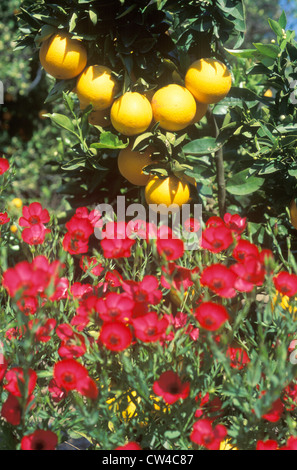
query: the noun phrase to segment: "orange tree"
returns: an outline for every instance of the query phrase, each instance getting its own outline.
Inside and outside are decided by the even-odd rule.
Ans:
[[[143,195],[143,189],[128,183],[118,171],[116,158],[120,150],[130,145],[134,150],[143,151],[149,146],[154,146],[154,161],[145,169],[147,173],[161,177],[172,175],[190,180],[192,200],[206,204],[219,194],[219,213],[225,212],[226,199],[222,150],[217,144],[218,126],[221,116],[212,112],[216,102],[221,101],[230,89],[229,76],[226,90],[218,97],[211,97],[207,103],[198,101],[186,88],[185,77],[190,66],[200,59],[211,58],[224,63],[230,68],[224,46],[238,48],[243,41],[245,26],[242,1],[181,2],[161,1],[144,1],[121,1],[23,2],[19,19],[21,31],[18,47],[31,47],[40,58],[41,63],[53,78],[53,84],[46,101],[50,103],[61,103],[62,96],[67,107],[49,115],[53,123],[67,131],[68,144],[62,161],[56,169],[64,177],[64,184],[60,191],[70,196],[74,205],[83,201],[93,203],[108,197],[111,202],[121,190],[134,201]],[[55,66],[59,65],[55,48],[72,46],[55,45],[53,38],[59,31],[70,36],[83,51],[83,57],[73,76],[55,74]],[[125,119],[131,112],[136,95],[126,95],[127,91],[140,94],[148,112],[154,111],[138,129],[132,123],[133,131],[125,132],[123,123],[117,123],[117,119]],[[115,86],[110,96],[111,102],[99,106],[97,93],[100,77],[93,73],[100,74],[105,92],[112,82]],[[212,79],[210,72],[215,69],[209,65],[208,80],[212,80],[212,86],[219,86],[220,79],[218,70]],[[127,116],[115,116],[116,108],[124,99],[126,104],[120,107]],[[140,107],[136,121],[147,112]],[[182,122],[167,123],[169,118],[176,122],[183,115]],[[69,62],[75,56],[68,51]],[[163,103],[165,115],[159,113]],[[66,59],[62,67],[67,68]]]

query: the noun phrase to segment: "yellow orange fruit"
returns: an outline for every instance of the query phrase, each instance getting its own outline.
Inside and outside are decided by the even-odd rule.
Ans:
[[[151,105],[148,99],[143,95],[137,92],[126,92],[114,101],[111,107],[110,116],[113,127],[119,132],[124,135],[129,136],[137,135],[147,130],[151,123],[153,118]]]
[[[232,83],[232,77],[230,72],[226,65],[217,59],[209,58],[204,58],[193,62],[188,69],[185,76],[185,87],[193,94],[197,101],[207,104],[212,104],[220,101],[229,93]]]
[[[183,129],[192,123],[196,113],[196,102],[192,94],[183,86],[176,84],[170,84],[164,87],[163,87],[156,91],[152,99],[151,104],[153,112],[153,116],[155,121],[160,123],[160,127],[169,131],[178,131]]]
[[[190,198],[190,188],[187,182],[181,180],[173,175],[171,175],[165,178],[160,178],[157,176],[151,176],[148,182],[145,187],[145,197],[147,204],[152,205],[157,204],[155,205],[165,204],[167,208],[173,204],[175,204],[180,207],[188,202]],[[162,213],[162,208],[157,207],[158,212]],[[154,210],[154,206],[150,208]],[[166,211],[166,208],[163,209]]]
[[[126,147],[128,148],[123,149],[119,152],[117,161],[118,165],[119,173],[131,183],[135,185],[144,186],[146,185],[150,177],[151,176],[142,172],[143,168],[148,165],[153,161],[151,157],[154,150],[152,147],[148,147],[143,153],[136,151],[132,150],[131,146]]]
[[[93,66],[86,67],[77,79],[76,88],[76,92],[80,102],[86,105],[92,104],[95,111],[96,110],[103,110],[109,108],[113,103],[115,96],[119,89],[118,83],[112,75],[112,70],[108,67],[100,65],[91,65]]]
[[[45,40],[40,47],[39,54],[40,63],[47,73],[57,79],[70,79],[79,75],[87,65],[87,51],[81,40],[71,38],[71,34],[64,32],[58,32],[58,33]]]
[[[266,97],[270,97],[269,98],[273,97],[273,91],[269,88],[264,92],[264,96]]]
[[[206,103],[201,103],[197,101],[196,102],[196,112],[194,117],[192,121],[193,125],[195,123],[197,123],[204,117],[206,113],[208,108],[208,104]]]

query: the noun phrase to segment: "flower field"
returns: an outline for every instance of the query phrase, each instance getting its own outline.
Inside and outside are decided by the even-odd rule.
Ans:
[[[244,0],[194,2],[170,1],[112,1],[113,11],[106,1],[38,2],[7,0],[7,28],[0,32],[13,43],[23,73],[24,90],[16,92],[19,78],[14,72],[2,79],[6,90],[1,108],[0,209],[1,308],[0,313],[0,450],[56,450],[64,443],[84,438],[87,450],[142,450],[163,451],[232,450],[297,450],[297,284],[295,199],[296,195],[296,107],[292,83],[297,77],[297,45],[292,31],[287,31],[285,14],[269,21],[275,40],[254,44],[252,48],[244,48]],[[107,212],[115,209],[121,195],[127,206],[124,218]],[[175,223],[174,213],[187,215]]]

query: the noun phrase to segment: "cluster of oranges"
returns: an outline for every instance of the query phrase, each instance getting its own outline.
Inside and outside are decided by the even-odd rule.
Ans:
[[[125,136],[132,137],[145,132],[153,122],[158,122],[161,129],[172,132],[183,130],[188,126],[200,121],[207,111],[208,105],[219,102],[227,95],[231,87],[232,80],[230,71],[223,63],[215,59],[200,59],[191,64],[186,73],[184,80],[184,86],[174,83],[169,84],[158,89],[151,95],[132,91],[128,91],[118,96],[120,91],[115,75],[109,67],[101,65],[87,65],[88,60],[87,51],[82,41],[71,37],[67,32],[57,32],[42,43],[39,56],[41,64],[47,73],[58,79],[69,79],[76,78],[75,90],[82,110],[92,103],[93,109],[89,117],[89,123],[103,127],[111,124],[115,130]],[[127,180],[133,184],[145,187],[145,197],[148,204],[157,204],[162,203],[169,205],[174,203],[180,206],[188,201],[190,197],[190,189],[187,182],[172,175],[164,179],[143,173],[142,169],[154,161],[154,148],[149,148],[143,153],[132,151],[131,143],[127,148],[120,151],[118,158],[118,167],[120,172]]]

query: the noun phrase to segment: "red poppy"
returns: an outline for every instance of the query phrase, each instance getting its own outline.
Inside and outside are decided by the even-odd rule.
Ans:
[[[89,293],[81,298],[79,305],[76,310],[76,314],[71,321],[71,325],[75,326],[78,331],[82,331],[88,324],[91,318],[94,317],[96,320],[97,314],[97,305],[98,297],[91,293]]]
[[[278,449],[281,450],[297,450],[297,437],[291,436],[292,437],[288,438],[286,445],[283,446]]]
[[[188,397],[190,390],[190,383],[186,382],[182,383],[180,378],[176,372],[169,370],[160,375],[159,379],[153,383],[153,390],[156,395],[163,397],[164,401],[169,404],[172,404],[176,402],[180,399],[185,399]]]
[[[130,328],[121,322],[114,321],[116,322],[107,322],[103,324],[101,329],[99,338],[99,342],[103,343],[106,348],[116,352],[121,351],[129,347],[132,341],[132,334]]]
[[[286,410],[291,411],[292,411],[296,408],[297,404],[297,383],[293,381],[292,381],[286,387],[285,386],[283,399],[285,403]]]
[[[199,305],[193,312],[201,327],[209,331],[215,331],[219,329],[229,318],[228,312],[227,312],[226,308],[222,305],[217,304],[213,302],[209,301],[210,302],[204,302]]]
[[[85,253],[88,251],[89,247],[89,240],[87,239],[76,239],[76,238],[71,236],[71,235],[68,231],[64,236],[62,243],[62,245],[65,251],[69,252],[70,254],[75,255]]]
[[[198,219],[192,217],[185,220],[184,224],[184,228],[187,232],[192,233],[197,233],[201,227],[200,223]]]
[[[297,293],[297,275],[295,274],[291,274],[285,271],[282,271],[276,275],[273,279],[274,285],[278,292],[289,297],[295,296]]]
[[[250,362],[249,356],[245,350],[239,347],[235,347],[229,346],[227,349],[226,355],[230,360],[230,366],[239,370],[243,369],[243,368],[246,364]]]
[[[92,399],[96,398],[98,391],[96,385],[93,380],[89,377],[87,369],[80,363],[74,359],[70,358],[68,359],[63,359],[54,365],[53,377],[55,380],[58,387],[65,390],[66,394],[67,393],[72,390],[76,390],[83,395]]]
[[[216,227],[214,226],[210,226],[205,229],[202,232],[201,246],[205,249],[214,253],[218,253],[229,248],[232,244],[234,240],[233,239],[232,231],[224,226],[220,226]]]
[[[173,262],[169,262],[166,266],[162,266],[162,270],[163,274],[161,276],[160,281],[161,285],[167,289],[175,288],[178,291],[186,291],[189,287],[193,285],[192,274],[193,276],[194,270],[178,265]],[[199,268],[195,268],[195,272],[197,272]]]
[[[5,402],[3,403],[1,411],[1,416],[9,423],[15,426],[19,425],[21,421],[22,411],[19,400],[17,397],[10,393],[9,394]]]
[[[51,379],[49,384],[48,388],[51,398],[53,402],[58,403],[63,400],[66,396],[67,394],[64,389],[58,386],[55,380],[56,379]]]
[[[103,250],[103,254],[105,258],[114,259],[126,257],[131,257],[131,247],[135,244],[135,240],[127,238],[125,239],[105,239],[101,240],[101,246]]]
[[[270,409],[265,413],[262,416],[262,418],[270,422],[278,422],[281,417],[284,411],[284,405],[281,399],[279,398],[280,399],[275,400],[272,405]]]
[[[183,256],[184,252],[184,243],[181,239],[177,238],[169,238],[167,239],[158,239],[156,243],[158,253],[168,261],[175,260]]]
[[[28,297],[24,297],[17,301],[17,304],[20,310],[26,315],[33,315],[36,313],[38,306],[38,299],[34,296],[26,296]]]
[[[1,352],[0,354],[0,382],[2,381],[4,377],[8,366],[8,362],[4,355]],[[1,342],[0,344],[1,346]]]
[[[0,213],[0,225],[3,225],[9,222],[10,220],[10,219],[7,214],[7,212],[3,212],[5,213]]]
[[[225,227],[225,224],[222,218],[218,216],[211,216],[206,222],[206,227],[215,227],[213,228],[221,227]]]
[[[206,394],[202,396],[200,392],[196,398],[196,401],[199,402],[199,406],[195,412],[195,417],[198,418],[202,417],[204,415],[213,415],[212,417],[208,416],[208,421],[212,421],[222,414],[221,412],[222,402],[219,397],[216,396],[210,400],[210,396],[208,392]]]
[[[49,430],[43,430],[39,429],[28,435],[23,436],[21,440],[21,450],[38,450],[36,451],[45,450],[55,450],[57,445],[58,441],[57,435],[53,432]]]
[[[1,175],[7,171],[10,167],[9,161],[6,158],[2,157],[0,159],[0,175]]]
[[[5,380],[4,389],[11,393],[13,395],[17,397],[28,396],[32,395],[34,389],[36,385],[37,379],[37,374],[33,369],[29,368],[24,375],[24,370],[20,367],[14,367],[6,372],[4,380]],[[27,385],[27,390],[23,390],[26,383]]]
[[[134,300],[126,294],[124,293],[109,292],[104,298],[99,298],[96,304],[96,309],[101,319],[106,322],[111,321],[118,321],[126,323],[130,321],[135,304]]]
[[[161,336],[164,335],[169,324],[168,319],[164,317],[160,319],[159,318],[156,312],[150,312],[137,318],[133,319],[133,324],[135,336],[140,340],[144,342],[154,342],[160,339]]]
[[[22,227],[30,227],[37,224],[42,224],[42,225],[47,223],[50,221],[50,217],[49,213],[47,209],[43,209],[41,204],[38,202],[34,202],[27,206],[23,206],[22,213],[22,217],[20,217],[19,221],[19,225]]]
[[[151,275],[145,275],[141,281],[127,280],[122,282],[122,286],[124,291],[134,300],[135,304],[134,310],[134,314],[143,313],[148,312],[148,305],[158,305],[162,298],[162,291],[158,289],[159,285],[159,281],[155,276]]]
[[[240,239],[236,245],[232,253],[233,257],[238,261],[243,263],[247,256],[253,256],[258,257],[259,255],[259,250],[257,246],[247,240]]]
[[[30,245],[39,245],[44,243],[46,234],[50,233],[50,229],[46,229],[44,225],[40,223],[39,223],[23,229],[21,236],[22,236],[22,240],[26,243]]]
[[[265,279],[266,271],[262,263],[256,257],[252,256],[247,256],[243,263],[239,262],[232,265],[230,268],[237,276],[235,283],[235,287],[238,291],[243,292],[248,292],[252,291],[254,287],[262,285]]]
[[[241,217],[237,214],[235,214],[225,213],[224,217],[223,217],[225,225],[237,234],[240,234],[245,230],[247,223],[246,217]]]
[[[70,288],[71,295],[75,298],[81,299],[88,296],[93,293],[93,287],[91,284],[87,283],[84,284],[79,282],[75,282]]]
[[[257,441],[256,450],[264,450],[273,451],[278,449],[278,445],[277,441],[269,439],[265,440],[266,441],[261,440]]]
[[[194,423],[192,432],[190,436],[191,441],[210,450],[219,450],[221,441],[225,438],[227,434],[227,430],[225,426],[220,424],[213,426],[212,421],[208,419],[200,419]]]
[[[234,287],[234,284],[237,277],[229,268],[224,265],[219,263],[215,263],[205,268],[201,274],[200,281],[202,285],[206,286],[218,295],[222,297],[228,298],[232,298],[236,295],[236,291]]]

